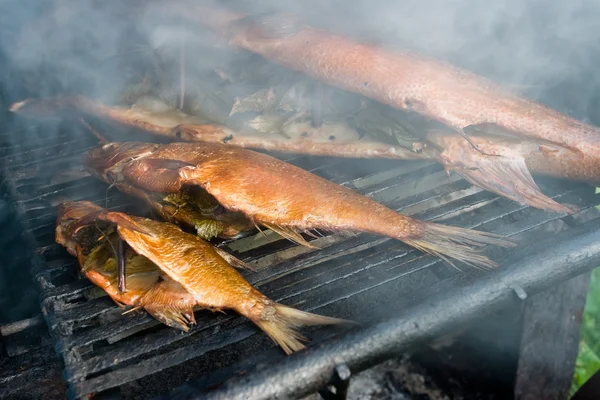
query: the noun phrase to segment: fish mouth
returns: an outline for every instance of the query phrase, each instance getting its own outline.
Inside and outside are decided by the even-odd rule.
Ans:
[[[155,144],[138,142],[112,142],[90,150],[84,153],[83,164],[86,170],[92,175],[105,181],[110,184],[116,183],[123,162],[142,158],[151,154],[159,147]]]

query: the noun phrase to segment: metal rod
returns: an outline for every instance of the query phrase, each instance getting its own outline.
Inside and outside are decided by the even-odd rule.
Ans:
[[[118,289],[120,293],[126,293],[126,276],[125,253],[125,247],[126,243],[119,235],[118,243],[117,254],[118,277],[117,275],[118,285]]]
[[[407,307],[404,303],[397,318],[349,333],[343,337],[286,357],[282,362],[258,369],[252,369],[242,376],[231,378],[212,391],[200,393],[197,387],[190,386],[190,390],[181,387],[172,393],[172,398],[241,399],[301,398],[316,392],[326,386],[337,365],[345,363],[354,374],[397,355],[423,340],[431,339],[448,330],[463,325],[479,315],[489,312],[515,300],[515,287],[520,287],[525,293],[534,294],[569,278],[591,270],[600,264],[600,220],[595,220],[550,237],[531,246],[519,249],[498,269],[477,278],[447,280],[420,293],[415,306]]]
[[[37,315],[37,316],[30,318],[10,323],[0,326],[0,335],[5,337],[14,334],[18,333],[27,329],[33,327],[41,325],[44,321],[41,315]]]

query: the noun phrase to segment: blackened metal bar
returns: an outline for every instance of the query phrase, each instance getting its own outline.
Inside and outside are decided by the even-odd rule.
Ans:
[[[0,326],[0,336],[8,336],[22,331],[31,327],[37,326],[41,325],[44,321],[41,315],[37,315],[37,316],[23,320],[7,324]]]
[[[581,319],[576,317],[583,314],[589,283],[590,273],[584,273],[561,283],[551,290],[545,291],[529,298],[526,303],[518,366],[514,391],[516,400],[534,399],[547,400],[568,399],[574,372],[579,345]]]
[[[241,376],[230,379],[214,391],[202,393],[191,385],[182,386],[170,394],[177,399],[238,399],[299,398],[309,395],[326,386],[337,364],[345,361],[353,373],[366,369],[395,355],[423,340],[432,338],[445,331],[466,323],[474,317],[497,308],[514,299],[513,287],[519,286],[529,293],[535,293],[548,288],[561,281],[588,271],[600,264],[600,220],[595,220],[587,224],[566,231],[524,249],[517,250],[513,256],[514,263],[506,262],[510,267],[500,269],[475,280],[467,279],[456,280],[450,293],[437,286],[422,292],[419,303],[407,309],[406,313],[398,318],[350,333],[344,337],[290,356],[278,364],[254,369]]]

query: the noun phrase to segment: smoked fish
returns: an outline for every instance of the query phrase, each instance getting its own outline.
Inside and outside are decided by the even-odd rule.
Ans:
[[[109,222],[114,225],[119,236],[139,255],[144,257],[158,267],[176,285],[185,289],[185,299],[189,301],[190,296],[197,307],[215,312],[230,309],[249,319],[261,329],[288,354],[303,349],[305,338],[298,332],[298,328],[309,325],[345,324],[351,321],[318,315],[302,311],[273,301],[253,287],[210,243],[194,235],[184,232],[174,224],[101,209],[90,213],[79,219],[73,227],[74,235],[99,221]]]

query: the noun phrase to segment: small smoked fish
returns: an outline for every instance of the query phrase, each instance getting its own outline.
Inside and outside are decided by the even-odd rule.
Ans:
[[[123,255],[126,267],[127,292],[121,293],[117,287],[117,257],[116,250],[119,237],[114,227],[100,221],[96,224],[87,226],[75,234],[75,230],[83,217],[104,210],[91,202],[81,201],[79,202],[63,202],[58,207],[58,216],[55,234],[57,243],[62,244],[72,256],[77,257],[82,273],[94,284],[103,290],[118,304],[144,309],[155,318],[168,326],[185,331],[189,331],[189,325],[195,324],[194,309],[196,302],[193,296],[178,283],[172,279],[152,262],[145,257],[136,253],[130,248],[126,248]]]
[[[420,152],[412,151],[402,146],[392,145],[375,140],[363,138],[359,140],[338,140],[340,136],[360,136],[347,134],[348,127],[340,126],[330,132],[337,140],[315,140],[301,136],[293,139],[279,134],[260,132],[239,132],[223,125],[195,122],[191,121],[192,116],[182,117],[180,111],[176,115],[151,112],[139,107],[126,108],[106,105],[83,96],[59,96],[47,98],[29,98],[12,104],[9,111],[25,116],[35,118],[43,118],[78,115],[83,118],[98,118],[132,129],[146,132],[154,136],[168,138],[179,141],[210,143],[221,143],[241,147],[310,155],[355,158],[424,159],[434,159],[431,152],[424,151]]]
[[[477,251],[476,247],[491,244],[507,247],[513,244],[493,234],[417,220],[398,213],[367,197],[271,156],[245,149],[221,144],[199,143],[174,143],[163,145],[133,142],[107,144],[86,152],[84,164],[90,169],[105,170],[112,165],[113,160],[124,160],[119,165],[121,177],[130,184],[145,190],[167,193],[177,193],[184,187],[198,185],[215,197],[220,204],[230,211],[240,212],[255,223],[273,230],[283,236],[302,245],[311,246],[299,233],[316,228],[336,232],[367,232],[400,240],[420,250],[440,257],[450,263],[448,257],[476,267],[495,267],[495,263]]]
[[[184,232],[174,224],[129,215],[119,212],[110,212],[102,209],[86,215],[77,222],[74,233],[98,221],[110,222],[115,225],[119,236],[139,255],[145,257],[157,266],[178,285],[182,286],[200,308],[216,311],[231,309],[252,321],[288,354],[305,348],[301,341],[305,339],[297,330],[300,326],[351,323],[350,321],[313,314],[280,304],[270,299],[253,287],[243,277],[211,244],[193,235]]]

